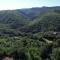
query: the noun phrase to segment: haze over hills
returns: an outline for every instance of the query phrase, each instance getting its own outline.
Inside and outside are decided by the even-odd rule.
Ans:
[[[56,6],[58,7],[37,7],[35,8],[36,7],[32,8],[27,9],[29,8],[25,9],[21,9],[21,11],[29,17],[31,18],[35,18],[37,16],[42,13],[45,13],[49,11],[59,9],[60,11],[60,6]]]

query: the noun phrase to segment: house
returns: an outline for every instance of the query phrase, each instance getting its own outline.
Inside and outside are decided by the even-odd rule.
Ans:
[[[53,32],[54,35],[60,35],[60,32]]]

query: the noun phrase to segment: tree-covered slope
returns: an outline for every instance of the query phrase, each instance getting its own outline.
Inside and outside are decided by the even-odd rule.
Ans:
[[[35,8],[25,9],[11,10],[0,11],[0,26],[3,26],[1,27],[0,28],[0,29],[7,30],[5,29],[11,30],[12,30],[12,29],[16,31],[29,32],[36,32],[47,31],[51,30],[55,31],[53,30],[60,31],[59,29],[60,29],[59,25],[60,27],[60,7],[43,7],[41,8]],[[31,18],[30,19],[30,17],[31,17]],[[33,18],[33,19],[32,20],[32,18]]]
[[[36,32],[37,30],[37,32],[40,31],[60,31],[60,14],[59,12],[58,14],[59,10],[54,10],[56,11],[53,11],[42,14],[42,16],[37,16],[39,17],[34,20],[29,23],[31,24],[28,24],[28,29],[30,30],[31,28],[31,30]]]
[[[19,11],[12,10],[14,11],[10,10],[6,10],[8,11],[0,11],[0,23],[12,25],[11,28],[12,26],[16,28],[17,27],[23,26],[28,20],[28,18],[24,15],[23,14],[18,12]]]
[[[19,28],[20,29],[27,24],[29,20],[28,17],[23,14],[22,13],[15,10],[3,10],[5,11],[0,11],[0,35],[8,34],[6,35],[10,34],[11,36],[13,34],[14,35],[15,34],[16,36],[15,32],[18,33],[19,32]]]

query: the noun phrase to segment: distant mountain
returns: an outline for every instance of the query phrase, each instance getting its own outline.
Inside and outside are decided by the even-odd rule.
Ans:
[[[15,30],[15,33],[20,32],[33,32],[37,33],[35,32],[47,31],[51,30],[55,31],[53,30],[60,31],[60,6],[56,6],[58,7],[43,7],[39,8],[41,7],[33,8],[23,9],[9,10],[0,11],[0,32],[4,33],[5,32],[6,33],[8,29],[8,32],[12,32],[12,34]]]
[[[20,11],[30,18],[33,19],[34,19],[40,14],[45,13],[49,11],[56,10],[60,10],[60,6],[56,6],[58,7],[38,7],[25,9],[17,10]]]

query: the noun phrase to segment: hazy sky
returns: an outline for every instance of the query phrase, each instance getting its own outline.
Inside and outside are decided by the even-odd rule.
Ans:
[[[60,0],[0,0],[0,10],[13,9],[28,8],[35,7],[48,6],[60,6]]]

